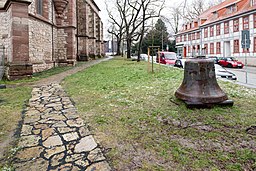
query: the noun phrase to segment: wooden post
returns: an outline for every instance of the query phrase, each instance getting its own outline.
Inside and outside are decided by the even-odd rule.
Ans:
[[[161,65],[160,64],[161,59],[159,58],[161,58],[160,55],[160,48],[158,48],[158,53],[157,51],[158,55],[159,65],[159,70]]]
[[[148,72],[150,72],[150,48],[148,48]]]

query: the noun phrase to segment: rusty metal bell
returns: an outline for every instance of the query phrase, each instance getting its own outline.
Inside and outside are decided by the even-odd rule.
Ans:
[[[217,82],[215,72],[214,62],[212,59],[208,59],[204,57],[198,57],[196,58],[190,59],[185,62],[184,77],[182,84],[180,86],[175,93],[175,96],[179,99],[183,100],[186,104],[187,105],[197,106],[198,105],[202,107],[203,106],[210,106],[214,104],[224,104],[233,105],[233,101],[229,101],[227,96],[224,91],[220,88]]]

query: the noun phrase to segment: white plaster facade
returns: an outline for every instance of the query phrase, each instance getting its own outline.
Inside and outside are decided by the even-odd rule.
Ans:
[[[256,5],[250,5],[250,0],[240,0],[241,1],[247,1],[248,7],[244,6],[243,11],[238,11],[232,15],[227,17],[223,16],[213,21],[207,21],[201,24],[201,18],[200,17],[195,21],[199,23],[197,27],[186,29],[181,30],[176,36],[176,46],[183,57],[189,57],[197,55],[215,56],[222,57],[229,56],[233,56],[239,59],[239,60],[252,66],[256,66],[256,39],[254,39],[256,36],[255,16],[256,14]],[[241,44],[243,25],[243,17],[249,16],[249,22],[250,40],[251,42],[249,52],[245,53],[242,48]],[[200,33],[200,39],[195,38],[195,40],[188,40],[188,35],[195,33]],[[234,19],[239,19],[239,31],[235,32],[233,24]],[[239,40],[239,52],[234,52],[234,40]],[[224,33],[225,28],[224,27],[224,23],[229,22],[229,33]],[[214,43],[214,49],[213,53],[210,53],[210,43]],[[220,53],[217,53],[216,43],[219,42],[220,44]],[[206,52],[203,49],[206,43],[208,46],[208,54],[203,53]],[[217,35],[217,25],[220,24],[220,35]],[[213,32],[213,36],[210,36],[210,29],[213,25],[214,30]],[[209,36],[205,37],[205,29],[209,30],[208,31],[208,35]],[[193,46],[201,48],[193,50]],[[212,12],[217,11],[214,6]],[[239,0],[238,1],[233,1],[235,5]],[[203,15],[204,18],[208,16]],[[222,8],[219,5],[218,8]],[[190,51],[187,50],[190,48]],[[184,36],[186,37],[184,40]]]

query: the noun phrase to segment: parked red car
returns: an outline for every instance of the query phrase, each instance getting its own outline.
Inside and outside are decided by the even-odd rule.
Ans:
[[[177,60],[177,56],[175,52],[160,52],[160,63],[165,64],[174,65],[176,60]],[[156,61],[158,64],[159,62],[159,58],[157,54]]]
[[[244,64],[243,63],[238,61],[233,57],[220,57],[218,61],[218,64],[224,67],[237,68],[243,68]]]

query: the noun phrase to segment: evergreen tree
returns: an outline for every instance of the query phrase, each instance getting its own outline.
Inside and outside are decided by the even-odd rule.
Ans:
[[[155,24],[154,28],[147,33],[142,42],[142,49],[141,47],[142,53],[147,53],[147,51],[148,47],[153,45],[154,46],[159,46],[160,48],[160,50],[167,51],[167,44],[168,46],[168,51],[176,51],[175,46],[175,42],[171,42],[169,39],[169,34],[167,30],[167,28],[164,22],[160,19],[158,19],[156,24]],[[162,45],[163,42],[163,47]]]

